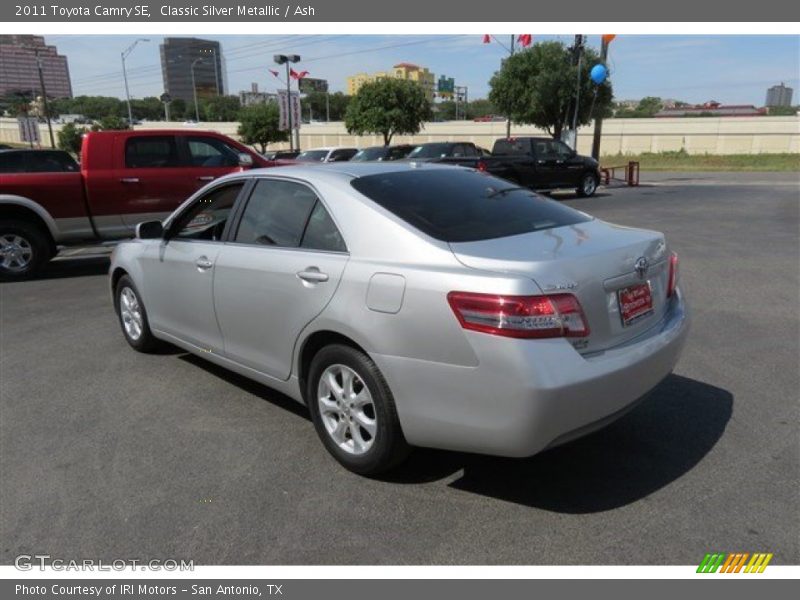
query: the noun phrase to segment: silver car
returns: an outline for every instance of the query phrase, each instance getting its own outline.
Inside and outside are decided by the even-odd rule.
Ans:
[[[609,224],[485,173],[444,165],[394,162],[280,167],[242,172],[219,179],[190,198],[163,223],[154,221],[138,225],[137,239],[118,245],[113,254],[110,273],[114,304],[126,339],[135,350],[151,351],[163,340],[278,390],[307,405],[324,446],[345,468],[370,475],[399,464],[413,445],[515,457],[528,456],[592,431],[621,416],[674,369],[688,330],[688,314],[678,283],[678,262],[661,233]]]

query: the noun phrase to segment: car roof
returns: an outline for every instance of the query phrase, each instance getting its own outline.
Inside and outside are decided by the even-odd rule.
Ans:
[[[375,162],[346,162],[340,162],[317,164],[313,164],[306,166],[299,163],[295,165],[254,169],[242,173],[244,174],[259,175],[277,175],[294,177],[311,180],[321,177],[348,178],[358,178],[378,174],[418,170],[422,169],[429,170],[465,170],[462,167],[437,163],[407,161]]]
[[[326,151],[328,152],[336,150],[345,149],[359,149],[353,146],[331,146],[327,147],[323,147],[309,148],[305,150],[299,152],[318,151]]]
[[[64,154],[68,154],[65,150],[50,148],[15,148],[0,148],[0,152],[9,152],[32,153],[42,153],[46,152],[50,153],[55,152]]]

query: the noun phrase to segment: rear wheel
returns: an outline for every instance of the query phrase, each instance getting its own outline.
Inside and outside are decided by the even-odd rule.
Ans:
[[[130,346],[140,352],[152,352],[159,347],[160,341],[152,335],[150,328],[146,310],[139,294],[129,276],[125,275],[118,281],[115,290],[115,306],[123,333]]]
[[[326,448],[340,464],[353,472],[364,475],[374,475],[394,467],[408,456],[410,449],[402,433],[391,391],[376,365],[366,354],[349,346],[336,344],[325,347],[316,354],[311,363],[306,398],[316,430]]]
[[[0,280],[21,280],[33,276],[42,266],[48,262],[52,255],[48,238],[37,225],[26,221],[16,220],[2,220],[0,224]]]
[[[579,186],[576,191],[580,197],[589,197],[594,195],[597,189],[598,183],[599,183],[597,175],[593,173],[586,173],[582,178]]]

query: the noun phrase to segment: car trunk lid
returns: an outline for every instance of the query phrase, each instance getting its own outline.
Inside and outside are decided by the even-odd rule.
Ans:
[[[451,243],[450,248],[461,263],[471,268],[522,275],[533,280],[545,294],[572,293],[578,298],[589,324],[590,334],[586,338],[572,339],[573,345],[582,353],[592,353],[616,346],[636,337],[654,325],[666,311],[669,262],[664,236],[657,232],[620,226],[594,219],[572,225],[507,237],[482,241]],[[651,305],[647,304],[648,291]]]

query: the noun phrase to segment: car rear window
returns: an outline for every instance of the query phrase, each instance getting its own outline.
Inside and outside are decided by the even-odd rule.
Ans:
[[[529,155],[531,148],[529,139],[500,139],[495,141],[492,153],[496,155]]]
[[[517,187],[512,183],[480,172],[458,168],[400,171],[366,176],[352,180],[351,185],[359,192],[429,236],[447,242],[468,242],[505,237],[574,224],[591,220],[588,216],[554,201],[539,196],[530,190]]]

